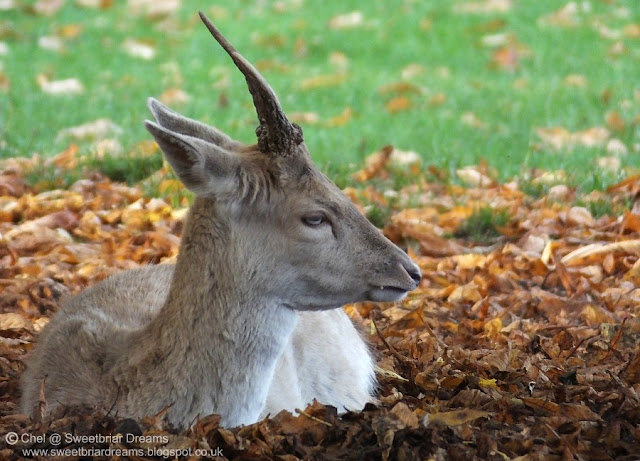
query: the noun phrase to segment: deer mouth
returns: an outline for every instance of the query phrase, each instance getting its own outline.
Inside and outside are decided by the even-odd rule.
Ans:
[[[407,295],[408,291],[407,289],[394,286],[376,286],[371,288],[367,294],[370,301],[379,302],[389,302],[398,301],[402,299]]]

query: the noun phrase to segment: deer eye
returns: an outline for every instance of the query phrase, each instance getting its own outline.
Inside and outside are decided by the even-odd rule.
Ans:
[[[322,214],[315,214],[311,215],[302,217],[302,222],[306,225],[310,227],[316,227],[326,222],[326,217]]]

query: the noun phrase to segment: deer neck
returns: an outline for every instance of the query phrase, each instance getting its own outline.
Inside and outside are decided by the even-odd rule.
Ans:
[[[188,216],[178,259],[168,297],[164,306],[142,335],[144,349],[150,352],[142,360],[153,365],[162,375],[161,379],[170,387],[166,392],[175,394],[170,413],[193,412],[183,418],[192,418],[215,412],[223,415],[223,424],[234,425],[255,421],[262,410],[278,359],[287,345],[297,321],[297,314],[261,290],[261,277],[267,278],[267,274],[256,274],[256,267],[252,263],[239,260],[237,246],[241,245],[212,205],[197,197]],[[189,410],[183,410],[179,399],[184,399]]]

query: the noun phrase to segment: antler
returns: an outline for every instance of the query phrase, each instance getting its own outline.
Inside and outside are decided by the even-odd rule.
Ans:
[[[233,60],[236,66],[244,75],[255,106],[260,124],[256,130],[258,138],[258,149],[265,154],[286,155],[293,153],[298,145],[303,142],[302,129],[296,124],[289,121],[284,113],[274,92],[264,78],[227,40],[203,13],[199,12],[201,19],[217,42],[223,47]]]

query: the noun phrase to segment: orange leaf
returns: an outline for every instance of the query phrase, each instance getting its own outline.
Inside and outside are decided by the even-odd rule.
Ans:
[[[333,127],[340,126],[347,124],[351,120],[353,116],[353,111],[350,107],[346,107],[342,113],[336,116],[330,118],[326,121],[325,125],[329,127]]]
[[[403,96],[398,96],[400,97],[395,97],[388,101],[385,106],[387,110],[391,113],[395,113],[407,110],[412,106],[411,100]]]
[[[618,132],[622,132],[625,127],[625,123],[623,119],[620,114],[616,111],[610,111],[606,117],[606,123],[608,128],[613,131]]]

